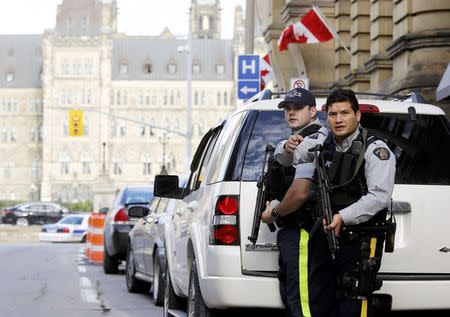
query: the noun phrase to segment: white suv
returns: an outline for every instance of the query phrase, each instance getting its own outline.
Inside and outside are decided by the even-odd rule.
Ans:
[[[210,130],[201,141],[191,164],[191,174],[185,189],[178,188],[177,176],[158,176],[155,180],[155,195],[178,198],[172,222],[174,238],[165,242],[168,263],[165,315],[181,308],[182,298],[187,298],[188,316],[209,316],[210,310],[237,307],[283,308],[276,276],[278,268],[276,242],[276,232],[270,232],[266,225],[261,224],[257,243],[254,247],[248,238],[251,232],[257,193],[257,182],[260,177],[266,144],[274,145],[291,134],[283,119],[283,112],[276,107],[281,99],[273,99],[271,91],[264,91],[238,109],[220,124]],[[397,228],[394,253],[384,255],[381,273],[384,283],[380,292],[393,295],[393,310],[424,309],[450,309],[450,235],[447,227],[450,222],[450,163],[450,124],[443,111],[438,107],[409,100],[386,101],[375,99],[360,99],[363,126],[376,134],[387,143],[397,158],[396,184],[393,197]],[[317,105],[323,105],[326,100],[317,98]],[[319,112],[319,118],[323,120],[326,114]]]

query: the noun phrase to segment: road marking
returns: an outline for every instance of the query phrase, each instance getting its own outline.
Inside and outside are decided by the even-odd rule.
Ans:
[[[80,293],[81,299],[85,302],[96,304],[100,304],[100,302],[98,298],[96,290],[92,287],[92,284],[90,280],[86,277],[80,277]]]
[[[79,273],[86,273],[86,267],[82,265],[79,265],[78,268]]]

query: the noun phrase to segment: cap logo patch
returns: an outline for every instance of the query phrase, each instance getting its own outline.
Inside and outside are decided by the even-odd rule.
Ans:
[[[291,91],[288,95],[288,97],[296,97],[294,96],[298,97],[302,97],[302,92],[296,91]]]
[[[380,148],[376,148],[373,152],[380,160],[388,160],[390,158],[390,154],[389,150],[383,147],[378,147]]]

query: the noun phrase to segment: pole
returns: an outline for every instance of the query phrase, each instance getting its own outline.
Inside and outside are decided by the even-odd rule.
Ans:
[[[188,55],[187,72],[187,97],[186,95],[187,100],[186,119],[186,150],[185,169],[185,173],[189,175],[189,167],[191,162],[192,152],[192,35],[191,24],[192,16],[191,18],[192,12],[192,8],[189,8],[189,17],[188,40],[188,50],[187,57]]]
[[[254,50],[254,0],[246,0],[246,4],[245,35],[245,54],[253,54]]]

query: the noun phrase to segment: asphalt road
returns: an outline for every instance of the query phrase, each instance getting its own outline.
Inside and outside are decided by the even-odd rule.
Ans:
[[[123,273],[115,276],[105,275],[102,270],[101,266],[85,264],[83,252],[84,244],[72,244],[32,243],[28,244],[20,243],[0,244],[0,270],[1,274],[0,291],[0,315],[12,317],[38,316],[73,316],[79,317],[104,316],[119,317],[162,316],[162,308],[154,306],[149,295],[145,294],[131,294],[127,292]]]
[[[92,317],[96,316],[121,317],[162,316],[162,308],[154,306],[149,294],[129,294],[126,288],[123,269],[118,275],[105,275],[101,266],[87,263],[84,254],[84,244],[75,243],[71,244],[33,243],[19,243],[9,242],[0,244],[0,317],[41,317],[61,317]],[[226,316],[240,317],[247,316],[266,316],[275,317],[282,316],[281,311],[265,310],[225,311]],[[421,312],[394,312],[384,316],[397,317],[426,316],[441,317],[450,316],[450,311],[435,312],[431,311]]]

